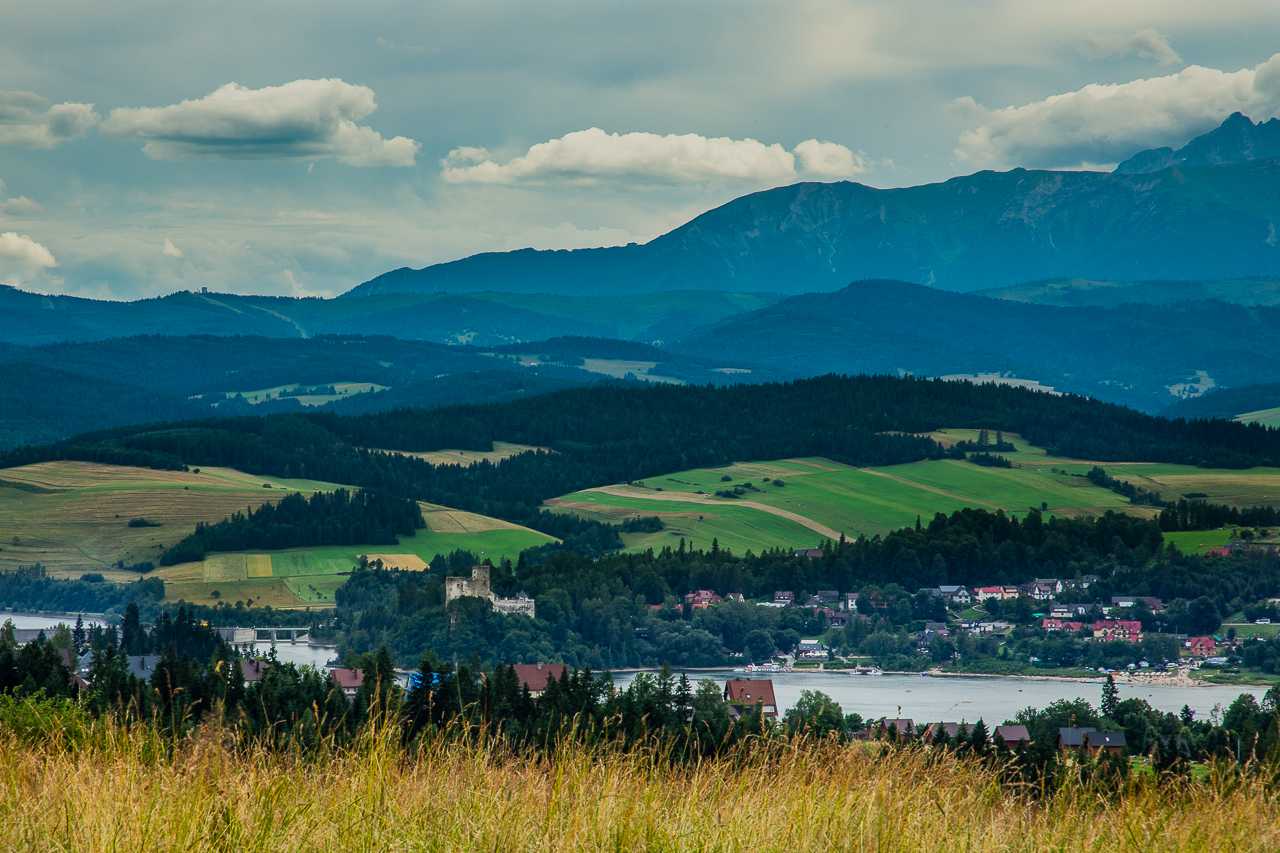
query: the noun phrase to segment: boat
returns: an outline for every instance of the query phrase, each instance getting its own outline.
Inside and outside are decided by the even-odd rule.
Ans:
[[[769,662],[762,664],[749,664],[743,669],[748,673],[785,673],[791,671],[791,665],[781,665],[775,662]]]
[[[879,668],[874,666],[855,666],[850,672],[851,675],[866,676],[878,676],[883,675],[883,671]]]

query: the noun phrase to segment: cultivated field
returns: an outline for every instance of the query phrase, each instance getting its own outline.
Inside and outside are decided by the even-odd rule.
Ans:
[[[549,507],[611,521],[656,515],[667,525],[663,532],[623,534],[629,549],[676,546],[681,538],[703,549],[714,540],[733,550],[811,546],[827,538],[880,534],[968,506],[1018,514],[1041,507],[1058,516],[1094,515],[1110,510],[1153,516],[1155,509],[1130,505],[1126,499],[1081,477],[1095,463],[1050,456],[1013,435],[1004,436],[1018,448],[1007,455],[1015,464],[1014,469],[989,468],[958,460],[936,460],[893,466],[860,469],[819,458],[740,463],[721,468],[689,470],[628,484],[585,490],[547,502]],[[1101,463],[1112,475],[1175,499],[1189,493],[1203,493],[1211,500],[1244,505],[1280,502],[1280,469],[1229,471],[1141,462]],[[1225,543],[1225,532],[1183,536],[1185,547],[1199,552]],[[976,438],[977,430],[947,430],[932,435],[944,443]],[[742,493],[736,498],[717,497],[716,493],[738,487]]]
[[[387,390],[388,386],[367,382],[335,382],[331,383],[290,384],[261,389],[226,392],[229,394],[238,395],[250,404],[255,405],[271,400],[280,399],[297,399],[302,406],[321,406],[345,397],[377,391]],[[299,394],[298,390],[318,386],[333,386],[335,394]]]
[[[1234,420],[1245,423],[1258,423],[1267,426],[1276,427],[1280,428],[1280,407],[1275,407],[1241,414],[1236,416]]]
[[[290,491],[310,492],[335,488],[332,484],[251,475],[225,468],[206,468],[183,472],[77,462],[53,462],[0,470],[0,571],[40,562],[55,574],[73,576],[92,570],[108,574],[119,561],[127,565],[156,560],[162,551],[193,531],[197,522],[216,522],[237,511],[281,498]],[[130,527],[128,522],[141,517],[159,526]],[[123,573],[121,579],[137,579],[136,573]]]
[[[449,449],[423,452],[378,449],[377,452],[414,457],[434,465],[450,465],[469,466],[484,461],[495,463],[522,453],[540,451],[551,452],[546,448],[528,445],[494,441],[491,451],[480,451]]]
[[[514,559],[524,549],[553,541],[551,537],[508,522],[422,502],[423,517],[428,527],[394,545],[321,546],[260,553],[214,554],[199,562],[182,564],[157,570],[155,574],[166,581],[166,598],[201,603],[223,601],[284,608],[332,607],[335,593],[356,565],[359,557],[380,558],[387,568],[425,571],[433,557],[464,549],[485,560]]]

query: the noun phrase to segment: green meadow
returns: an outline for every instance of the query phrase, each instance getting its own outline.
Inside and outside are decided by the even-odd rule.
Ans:
[[[1091,483],[1081,475],[1098,463],[1115,476],[1176,499],[1186,494],[1201,494],[1212,500],[1238,504],[1280,503],[1280,469],[1217,470],[1144,462],[1101,463],[1051,456],[1017,436],[1005,434],[1016,450],[1005,454],[1014,464],[1013,468],[990,468],[959,460],[932,460],[901,465],[859,469],[822,458],[774,460],[676,472],[624,485],[582,491],[548,502],[551,508],[615,522],[656,514],[666,527],[658,533],[626,533],[623,538],[630,550],[677,544],[682,537],[696,547],[708,548],[712,540],[735,551],[811,546],[833,536],[877,535],[967,507],[1022,514],[1035,507],[1057,516],[1097,515],[1111,510],[1152,516],[1154,509],[1134,506],[1121,496]],[[1227,530],[1172,536],[1177,546],[1199,554],[1227,542]],[[931,434],[944,444],[977,438],[977,431],[956,429]],[[738,497],[721,497],[715,493],[737,489]]]

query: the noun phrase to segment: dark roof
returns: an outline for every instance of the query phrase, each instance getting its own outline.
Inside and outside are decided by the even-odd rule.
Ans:
[[[142,680],[149,681],[161,659],[161,655],[129,655],[126,659],[128,669],[131,675]]]
[[[760,704],[776,707],[777,705],[772,681],[768,679],[731,679],[725,683],[725,700],[734,705],[751,705]]]
[[[924,737],[928,740],[935,738],[939,729],[945,732],[947,738],[953,740],[962,734],[965,738],[971,736],[974,724],[969,723],[947,722],[930,723],[926,730]]]
[[[1001,725],[996,727],[993,733],[993,739],[1002,740],[1007,744],[1014,743],[1028,743],[1031,739],[1027,727],[1023,725]]]
[[[545,691],[550,679],[563,680],[566,670],[566,666],[560,663],[554,664],[536,663],[538,664],[514,664],[513,668],[517,678],[522,687],[527,687],[530,693],[540,693]]]
[[[899,736],[909,737],[915,735],[915,728],[913,720],[909,718],[884,718],[879,721],[879,725],[882,730],[895,729]]]
[[[1059,745],[1069,747],[1079,747],[1084,745],[1086,736],[1090,733],[1098,731],[1093,728],[1071,727],[1063,727],[1059,729]]]
[[[1093,748],[1113,748],[1118,747],[1122,748],[1126,746],[1126,741],[1125,734],[1120,731],[1094,731],[1086,734],[1086,746]]]

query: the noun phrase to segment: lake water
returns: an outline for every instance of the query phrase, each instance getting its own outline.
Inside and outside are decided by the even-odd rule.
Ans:
[[[306,643],[297,643],[279,642],[274,645],[277,659],[286,663],[292,663],[299,666],[308,665],[323,670],[326,664],[337,656],[337,647],[329,645],[314,645]],[[251,654],[255,656],[266,656],[272,648],[271,643],[256,643],[251,645],[238,647],[242,654]]]
[[[794,705],[803,690],[821,691],[839,703],[845,713],[857,713],[865,718],[906,717],[919,721],[975,721],[980,718],[989,723],[999,723],[1014,717],[1018,711],[1027,707],[1043,707],[1056,700],[1084,698],[1096,706],[1100,701],[1102,684],[1094,682],[1054,681],[1014,678],[923,677],[918,675],[859,676],[831,673],[778,673],[759,677],[772,679],[781,714]],[[1267,688],[1234,686],[1157,686],[1141,684],[1117,684],[1121,698],[1141,697],[1158,710],[1176,712],[1187,704],[1203,719],[1218,707],[1225,709],[1240,693],[1251,693],[1260,699]],[[690,680],[711,679],[721,686],[728,677],[749,677],[738,673],[688,673]],[[634,673],[615,675],[615,683],[626,686],[634,677]]]
[[[0,611],[0,626],[7,620],[12,622],[15,628],[28,629],[51,629],[60,624],[65,624],[69,627],[74,627],[78,614],[53,614]],[[95,617],[82,617],[85,626],[106,624],[102,620]]]

